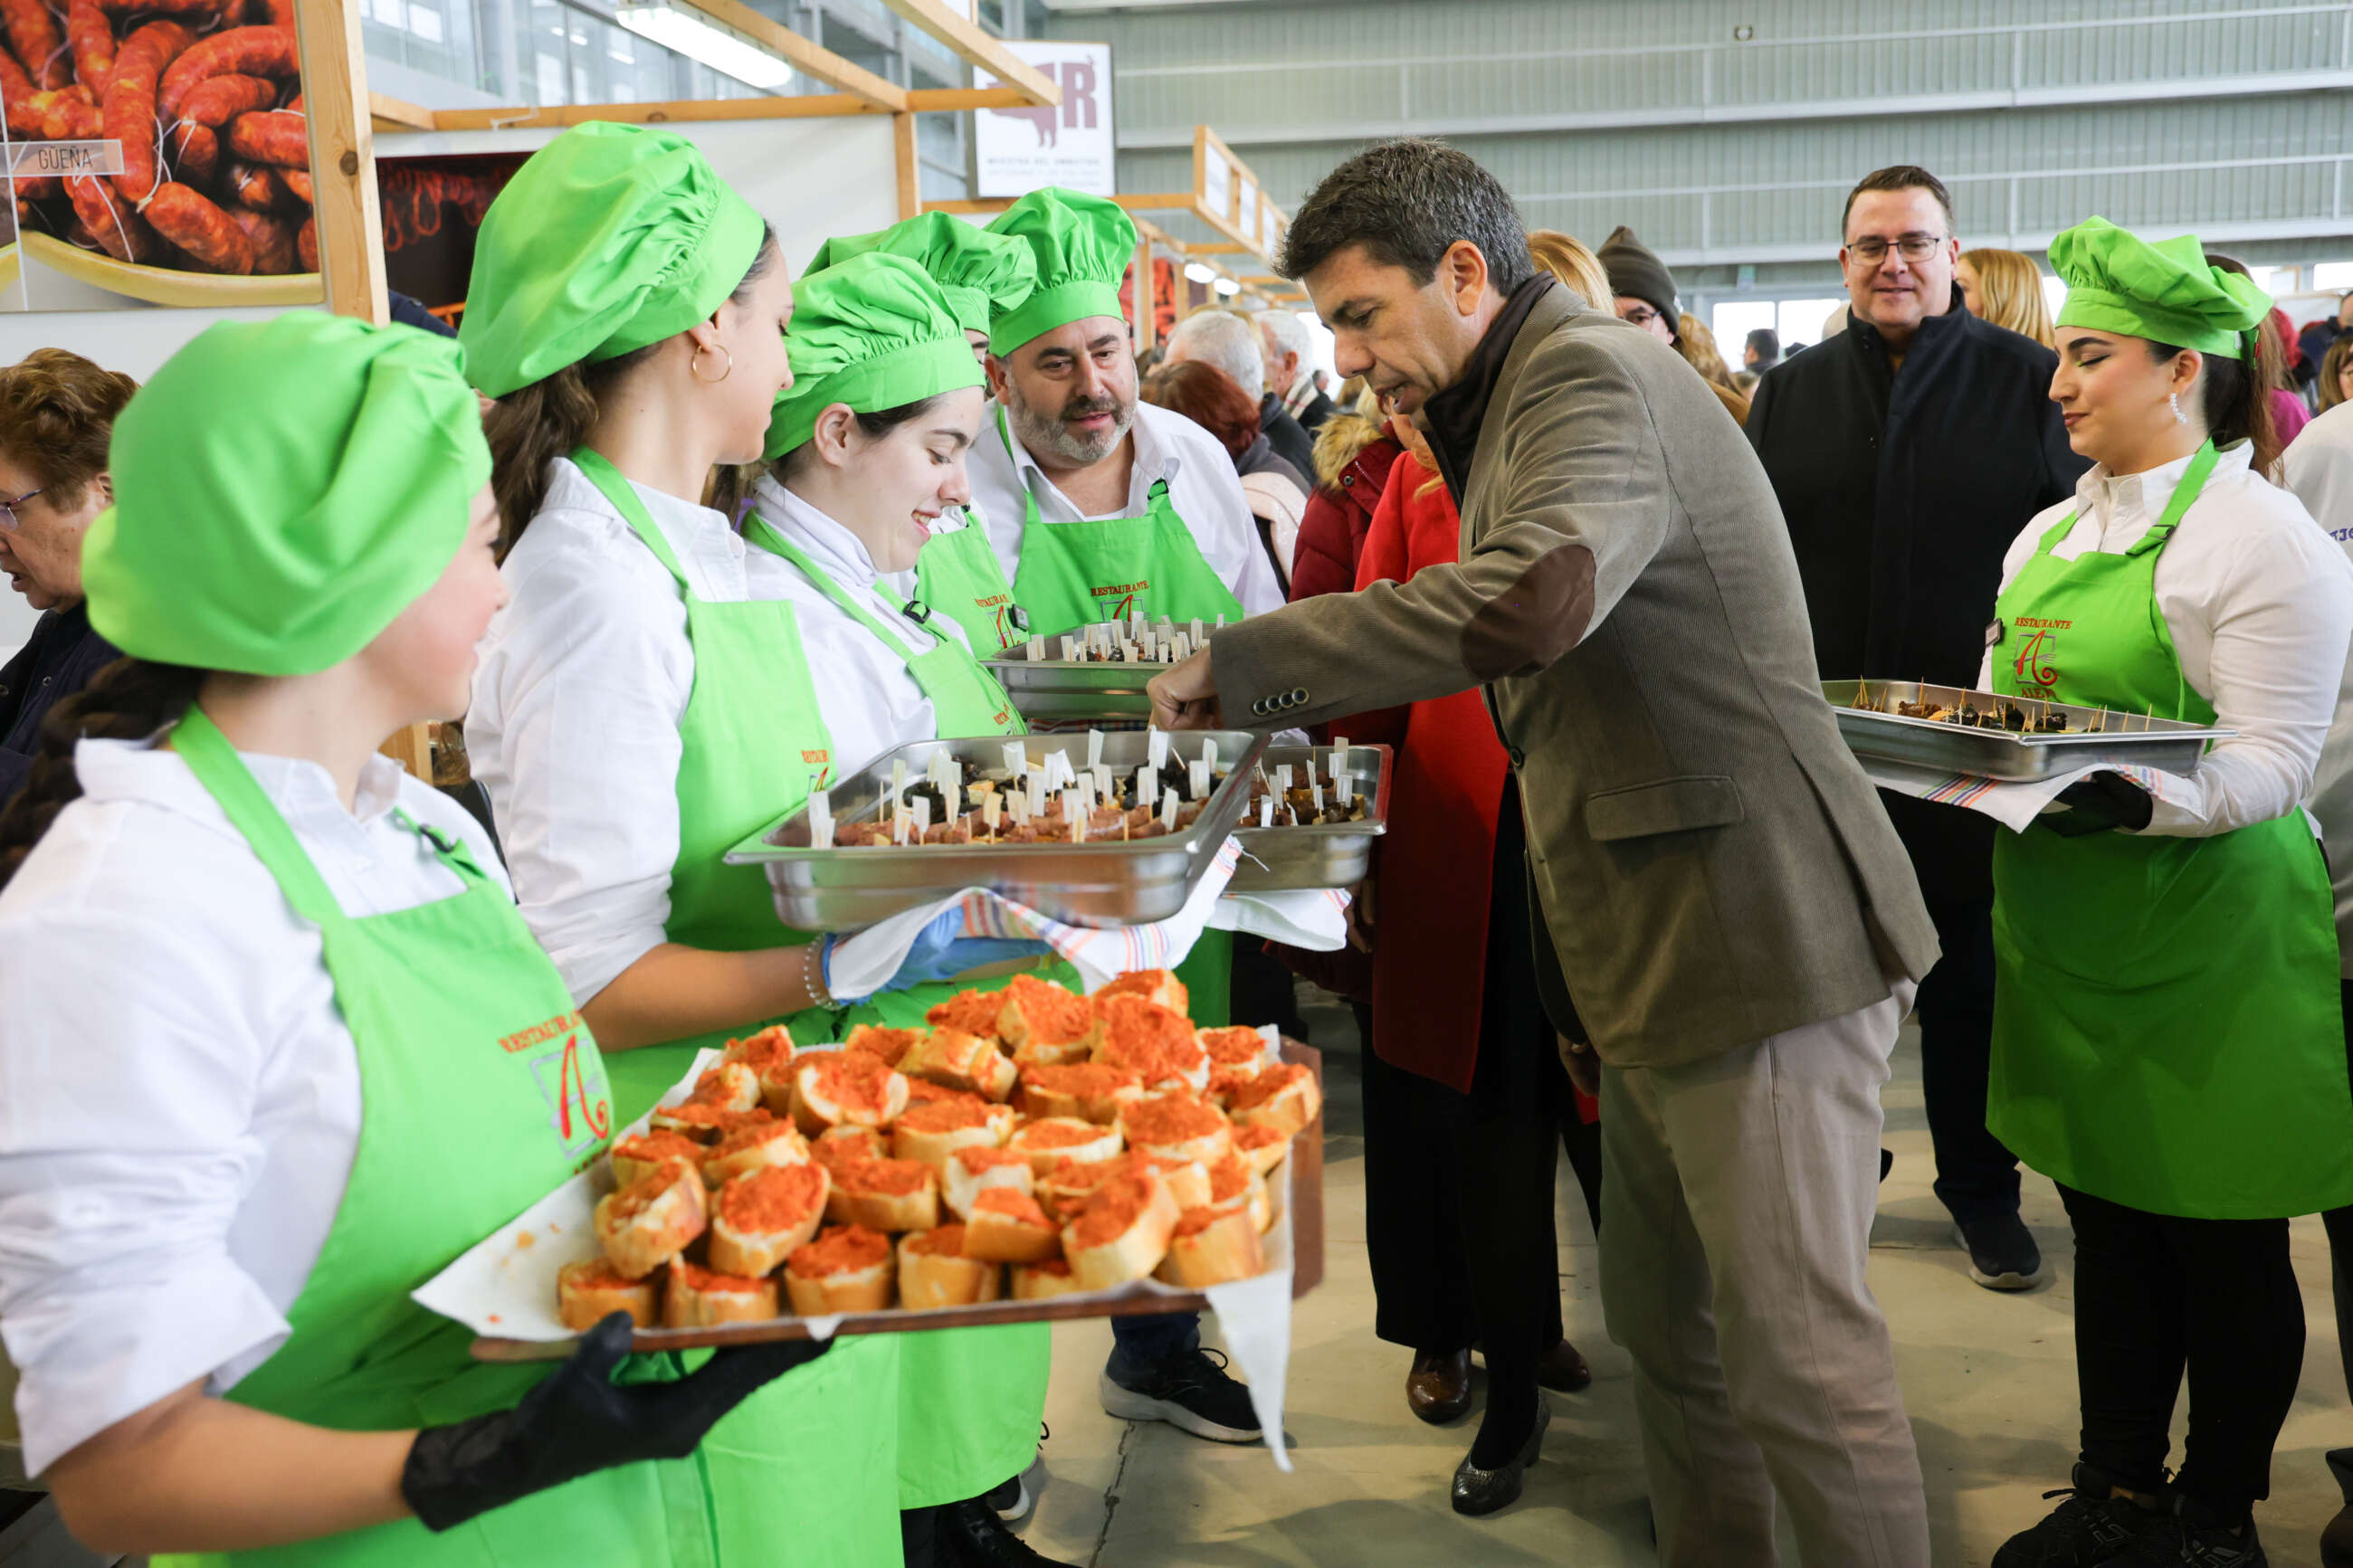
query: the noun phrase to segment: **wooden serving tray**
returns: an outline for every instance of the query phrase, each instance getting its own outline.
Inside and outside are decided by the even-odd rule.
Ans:
[[[1211,1305],[1206,1292],[1141,1291],[1096,1300],[1053,1298],[1034,1301],[1006,1300],[962,1308],[844,1314],[836,1331],[840,1334],[909,1332],[976,1326],[1205,1310]],[[1293,1253],[1293,1300],[1302,1298],[1320,1285],[1324,1275],[1324,1119],[1320,1115],[1295,1138],[1285,1168]],[[633,1335],[632,1351],[642,1353],[810,1338],[806,1319],[786,1316],[765,1321],[693,1330],[640,1329]],[[470,1352],[479,1362],[514,1363],[562,1360],[571,1354],[578,1341],[530,1341],[485,1337],[475,1339]],[[1322,1089],[1321,1051],[1288,1037],[1281,1043],[1283,1061],[1309,1067]]]

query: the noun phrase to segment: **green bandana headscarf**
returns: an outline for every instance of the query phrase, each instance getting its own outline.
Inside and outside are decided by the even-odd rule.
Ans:
[[[983,373],[942,292],[919,266],[900,257],[877,252],[860,256],[800,278],[795,288],[795,310],[785,336],[795,383],[776,399],[763,455],[769,462],[810,440],[818,415],[837,403],[871,414],[984,383]]]
[[[2054,324],[2118,332],[2232,359],[2245,358],[2249,351],[2243,335],[2256,330],[2273,306],[2271,299],[2248,278],[2211,266],[2194,235],[2150,243],[2097,216],[2055,237],[2048,250],[2052,268],[2070,288]]]
[[[928,213],[871,234],[833,237],[823,244],[809,268],[814,273],[857,256],[878,251],[908,258],[921,267],[939,288],[963,330],[987,333],[993,318],[1021,304],[1037,286],[1037,264],[1028,246],[944,213]]]
[[[83,571],[90,624],[128,656],[265,677],[317,673],[360,651],[438,580],[467,538],[471,502],[491,474],[477,398],[463,374],[463,351],[452,341],[402,325],[382,327],[314,311],[290,311],[269,321],[216,323],[171,357],[126,406],[112,430],[110,462],[115,503],[94,521],[85,542]]]
[[[758,255],[766,231],[763,218],[716,174],[697,146],[673,132],[634,124],[591,122],[567,131],[527,160],[488,208],[479,231],[460,337],[475,385],[498,397],[575,363],[609,359],[662,340],[710,317],[743,281]]]
[[[1039,285],[1022,304],[992,318],[990,350],[1000,357],[1060,326],[1089,318],[1124,316],[1119,286],[1136,255],[1137,233],[1134,222],[1116,203],[1053,186],[1027,194],[988,226],[988,232],[1018,239],[1032,249]]]

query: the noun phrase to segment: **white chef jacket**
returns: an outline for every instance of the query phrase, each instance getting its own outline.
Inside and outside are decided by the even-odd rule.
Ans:
[[[2353,647],[2353,567],[2294,496],[2251,471],[2249,443],[2223,449],[2209,479],[2157,560],[2153,589],[2189,685],[2217,710],[2217,724],[2239,731],[2206,754],[2189,783],[2193,797],[2182,805],[2157,800],[2147,834],[2210,837],[2281,816],[2309,798],[2324,740],[2346,691],[2348,649]],[[2050,528],[2073,510],[2077,519],[2053,555],[2070,561],[2094,550],[2121,554],[2142,538],[2161,516],[2192,458],[2186,457],[2141,474],[2115,477],[2097,465],[2079,480],[2075,500],[2043,510],[2019,534],[2005,557],[2001,585],[2006,591]],[[1993,658],[2002,648],[1989,648],[1978,681],[1989,690]]]
[[[2289,446],[2283,461],[2284,481],[2349,559],[2353,559],[2353,404],[2342,404],[2314,417]],[[2319,820],[2331,861],[2343,975],[2353,979],[2353,689],[2341,699],[2319,762],[2310,808]]]
[[[831,736],[836,780],[853,773],[880,753],[903,744],[939,738],[934,706],[895,651],[814,584],[797,574],[791,594],[820,708]],[[892,630],[911,654],[928,652],[946,635],[969,647],[963,630],[949,616],[933,615],[926,628],[903,614],[906,602],[881,578],[863,542],[843,526],[770,478],[763,477],[753,489],[756,510],[787,541],[807,552],[828,576]]]
[[[581,1005],[666,938],[670,878],[681,843],[676,784],[682,753],[681,726],[694,682],[694,658],[679,584],[591,481],[567,458],[552,460],[545,501],[502,566],[511,601],[493,619],[481,647],[465,731],[474,775],[488,790],[523,915]],[[789,599],[806,584],[797,569],[765,551],[748,548],[719,511],[633,485],[697,596],[714,603]]]
[[[62,811],[0,897],[0,1325],[21,1379],[16,1398],[28,1473],[198,1378],[216,1394],[232,1387],[289,1337],[286,1312],[305,1285],[343,1195],[363,1117],[356,1046],[335,1004],[317,928],[301,919],[223,810],[175,752],[140,742],[84,740],[75,754],[84,795]],[[506,886],[489,840],[464,810],[382,757],[368,761],[350,812],[318,763],[248,753],[245,760],[346,915],[373,917],[456,896],[464,885],[389,808],[465,842],[485,872]]]
[[[1181,415],[1139,400],[1132,430],[1134,458],[1127,504],[1113,516],[1142,517],[1148,509],[1150,492],[1157,480],[1166,479],[1171,504],[1190,531],[1207,564],[1250,616],[1281,607],[1285,601],[1232,460],[1214,437]],[[1017,575],[1026,520],[1025,489],[1035,496],[1042,522],[1071,522],[1087,518],[1039,468],[993,401],[986,405],[983,428],[965,462],[974,505],[1009,583]],[[1042,634],[1062,628],[1036,627]]]

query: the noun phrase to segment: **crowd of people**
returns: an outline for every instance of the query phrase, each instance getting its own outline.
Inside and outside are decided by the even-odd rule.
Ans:
[[[556,1367],[483,1367],[407,1290],[591,1157],[710,1045],[780,1019],[807,1037],[919,1021],[974,968],[1051,955],[941,920],[879,991],[834,985],[835,934],[781,928],[760,875],[723,852],[834,773],[910,741],[1020,731],[986,656],[1099,615],[1107,590],[1146,615],[1228,623],[1152,686],[1163,725],[1305,726],[1395,748],[1388,830],[1337,953],[1209,939],[1185,963],[1197,1022],[1294,1023],[1293,973],[1347,999],[1361,1037],[1372,1332],[1399,1348],[1408,1410],[1434,1425],[1479,1416],[1450,1497],[1474,1516],[1520,1498],[1552,1406],[1592,1380],[1561,1319],[1554,1194],[1564,1154],[1599,1240],[1608,1331],[1627,1351],[1661,1562],[1770,1563],[1778,1515],[1810,1564],[1926,1564],[1928,1506],[1884,1319],[1865,1281],[1890,1054],[1915,1018],[1939,1199],[1978,1286],[2022,1291],[2050,1272],[2020,1213],[2021,1164],[2057,1182],[2073,1233],[2079,1457],[2047,1518],[2021,1519],[1997,1567],[2248,1568],[2306,1340],[2287,1221],[2322,1215],[2336,1258],[2340,1339],[2353,1334],[2353,856],[2322,850],[2353,836],[2353,300],[2300,334],[2233,259],[2089,219],[2052,241],[2056,313],[2031,257],[1961,246],[1944,184],[1911,165],[1868,174],[1847,197],[1838,252],[1849,303],[1812,347],[1750,332],[1735,368],[1640,237],[1531,231],[1486,171],[1438,142],[1385,142],[1340,164],[1299,208],[1280,258],[1335,335],[1335,387],[1296,313],[1197,310],[1140,366],[1118,299],[1136,233],[1116,203],[1047,189],[980,227],[939,214],[830,242],[794,278],[767,225],[680,136],[592,123],[529,159],[487,213],[458,339],[303,313],[208,329],[142,386],[58,348],[0,370],[0,564],[42,618],[0,679],[0,1308],[27,1461],[90,1542],[143,1552],[305,1551],[318,1563],[755,1562],[777,1540],[824,1563],[1042,1564],[1018,1536],[1050,1367],[1040,1323],[632,1360],[610,1321]],[[2024,832],[1874,782],[1840,738],[1820,683],[1861,676],[2209,722],[2232,731],[2189,776],[2093,771]],[[1114,1318],[1103,1406],[1218,1442],[1256,1441],[1259,1417],[1189,1313]],[[375,754],[386,733],[463,715],[480,816]],[[583,1119],[545,1114],[544,1065],[512,1042],[562,1037]],[[2353,1565],[2353,1448],[2330,1457],[2348,1492],[2323,1558]],[[463,1201],[414,1203],[418,1171],[465,1169]]]

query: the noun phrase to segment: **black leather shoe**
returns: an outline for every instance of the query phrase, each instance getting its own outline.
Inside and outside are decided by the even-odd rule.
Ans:
[[[1579,1393],[1591,1385],[1592,1376],[1588,1362],[1571,1342],[1563,1338],[1544,1353],[1538,1362],[1537,1381],[1543,1388],[1564,1393]]]
[[[946,1506],[939,1510],[940,1568],[1070,1568],[1040,1555],[1006,1528],[993,1509],[977,1499]]]
[[[1539,1458],[1542,1439],[1550,1419],[1550,1405],[1538,1398],[1535,1426],[1523,1447],[1508,1463],[1496,1469],[1482,1469],[1472,1465],[1467,1454],[1452,1478],[1451,1500],[1454,1512],[1477,1517],[1495,1512],[1518,1500],[1522,1493],[1525,1470]]]
[[[1409,1407],[1418,1418],[1433,1425],[1445,1425],[1461,1417],[1472,1405],[1470,1352],[1467,1348],[1451,1352],[1416,1352],[1406,1385]]]

